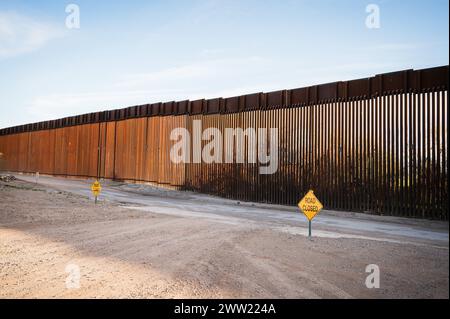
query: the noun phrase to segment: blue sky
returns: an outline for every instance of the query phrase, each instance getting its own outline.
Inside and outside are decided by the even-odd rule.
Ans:
[[[449,64],[448,0],[302,0],[259,1],[255,0],[131,1],[56,1],[38,1],[0,0],[0,128],[83,113],[162,101],[231,96],[241,94],[290,88],[369,76],[379,73],[413,68],[417,69]],[[65,25],[67,14],[64,9],[70,2],[80,7],[80,29],[68,29]],[[380,29],[366,28],[366,7],[375,3],[380,9]]]

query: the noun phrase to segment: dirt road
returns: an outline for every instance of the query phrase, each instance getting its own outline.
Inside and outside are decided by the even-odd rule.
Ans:
[[[314,237],[312,241],[305,237],[306,228],[301,216],[292,209],[231,201],[194,194],[160,190],[155,188],[106,182],[101,203],[95,205],[89,197],[88,181],[40,177],[39,184],[33,184],[30,176],[16,176],[29,181],[16,181],[0,184],[0,298],[47,297],[82,298],[173,298],[227,298],[335,298],[390,298],[448,298],[449,274],[448,223],[325,212],[315,221]],[[368,289],[365,284],[367,264],[378,264],[380,271],[380,289]],[[79,288],[71,286],[74,270],[79,271]]]

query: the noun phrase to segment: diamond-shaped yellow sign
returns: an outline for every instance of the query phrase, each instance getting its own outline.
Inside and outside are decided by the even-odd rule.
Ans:
[[[91,189],[94,196],[98,196],[101,190],[101,184],[97,181],[96,181],[92,184]]]
[[[317,199],[312,190],[310,190],[298,204],[298,206],[300,209],[310,221],[314,218],[316,214],[318,214],[323,207],[323,206],[319,200]]]

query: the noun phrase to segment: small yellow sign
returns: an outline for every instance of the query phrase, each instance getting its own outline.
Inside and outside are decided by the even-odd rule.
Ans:
[[[317,199],[312,190],[310,190],[298,204],[298,206],[308,219],[310,221],[318,214],[323,207],[323,206],[319,200]]]
[[[97,197],[99,194],[102,188],[101,189],[101,185],[97,180],[92,184],[91,188],[93,195]]]

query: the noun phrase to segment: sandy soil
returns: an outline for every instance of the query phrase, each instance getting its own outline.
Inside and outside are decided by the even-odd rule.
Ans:
[[[315,238],[311,241],[304,236],[285,233],[255,224],[240,224],[222,223],[190,216],[185,217],[132,210],[110,202],[102,202],[96,205],[88,198],[20,181],[0,184],[0,298],[235,298],[449,298],[449,247],[392,243],[360,239],[336,238]],[[367,289],[365,267],[369,264],[378,264],[381,274],[381,289]],[[66,270],[68,265],[76,265],[80,271],[80,288],[66,288],[66,281],[70,275]]]

